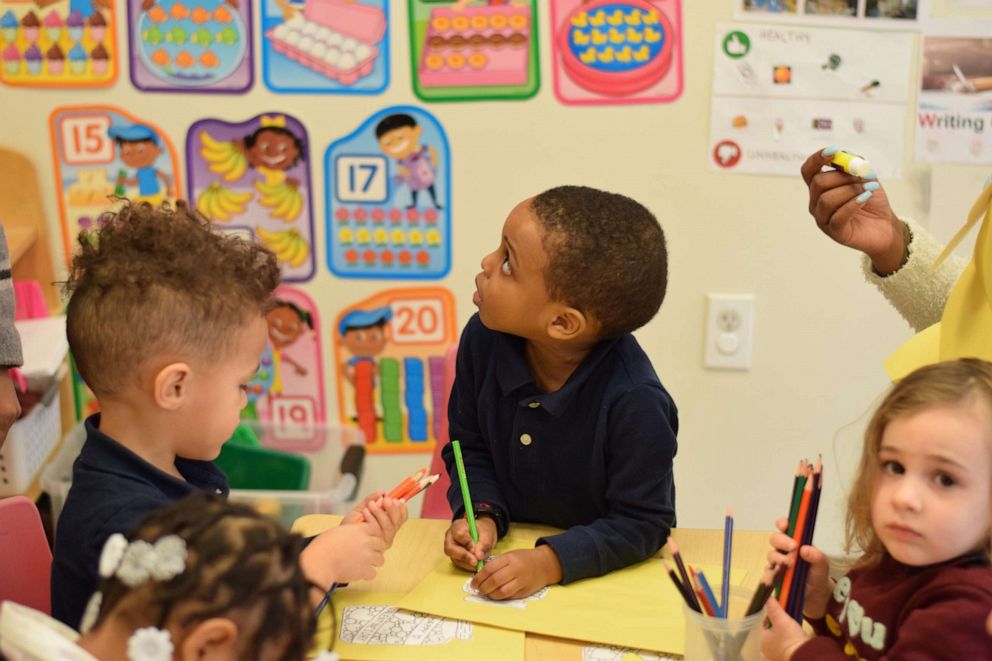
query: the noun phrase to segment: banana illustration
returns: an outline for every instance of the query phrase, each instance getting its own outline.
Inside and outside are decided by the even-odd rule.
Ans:
[[[238,193],[223,186],[219,181],[215,181],[199,195],[196,201],[196,206],[199,211],[209,218],[225,222],[230,221],[232,217],[245,213],[247,203],[252,199],[253,195],[252,191]]]
[[[285,182],[271,185],[261,181],[255,181],[255,187],[259,194],[258,200],[259,204],[272,210],[270,214],[271,217],[280,219],[287,223],[297,220],[303,208],[304,198],[297,188]]]
[[[208,164],[208,168],[212,173],[222,176],[224,180],[230,182],[239,179],[244,175],[248,165],[247,158],[235,142],[217,140],[204,130],[200,132],[200,139],[201,143],[200,154]]]
[[[256,231],[263,245],[274,253],[278,261],[285,263],[294,268],[303,265],[310,256],[310,246],[304,237],[300,235],[295,227],[285,231],[277,232],[271,231],[258,227]]]

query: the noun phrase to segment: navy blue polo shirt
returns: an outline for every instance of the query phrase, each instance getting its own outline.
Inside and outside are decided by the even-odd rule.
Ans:
[[[677,449],[677,409],[636,340],[629,334],[599,343],[558,391],[546,393],[538,389],[526,360],[523,338],[488,330],[474,314],[461,335],[456,364],[456,377],[448,406],[450,438],[460,440],[473,502],[486,502],[500,510],[506,521],[537,523],[566,529],[563,533],[537,540],[555,550],[563,569],[563,584],[615,570],[649,558],[663,545],[675,523],[675,493],[672,462]],[[450,444],[442,452],[452,483],[447,497],[457,518],[464,512]]]
[[[186,481],[167,474],[138,456],[99,430],[100,415],[96,413],[85,421],[87,438],[73,467],[73,482],[60,516],[55,538],[51,586],[53,617],[78,630],[86,604],[97,587],[99,558],[106,540],[114,533],[128,534],[148,514],[201,490],[227,495],[229,491],[226,475],[211,462],[176,458],[175,466]]]

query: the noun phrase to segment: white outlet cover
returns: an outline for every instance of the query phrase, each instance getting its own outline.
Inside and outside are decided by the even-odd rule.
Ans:
[[[748,370],[752,364],[752,349],[754,306],[754,294],[723,294],[709,293],[707,297],[707,315],[704,339],[704,367],[715,369]]]

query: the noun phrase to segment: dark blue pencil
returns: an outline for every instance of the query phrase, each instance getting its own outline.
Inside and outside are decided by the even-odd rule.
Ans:
[[[730,572],[732,545],[732,540],[734,521],[732,508],[728,508],[725,523],[723,566],[723,580],[721,588],[721,598],[720,609],[723,618],[727,618],[729,614],[729,594]]]

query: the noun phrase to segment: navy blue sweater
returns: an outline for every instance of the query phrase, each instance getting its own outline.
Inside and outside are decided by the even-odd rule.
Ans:
[[[99,430],[99,413],[85,420],[87,438],[73,467],[73,482],[59,519],[55,539],[51,581],[52,613],[55,618],[78,630],[86,604],[97,587],[99,558],[106,540],[114,533],[128,534],[148,514],[201,490],[227,495],[229,490],[226,476],[211,462],[177,458],[175,464],[185,481],[167,474],[141,458]]]
[[[566,529],[563,533],[537,540],[555,550],[563,569],[563,584],[619,569],[650,557],[663,545],[675,523],[673,460],[676,451],[677,409],[636,340],[630,334],[598,344],[560,389],[548,394],[538,389],[525,358],[523,338],[488,330],[475,314],[461,335],[456,366],[456,377],[449,405],[450,438],[460,440],[473,502],[486,502],[500,510],[506,521],[531,522]],[[456,518],[464,514],[450,443],[442,452],[453,483],[447,496]]]

